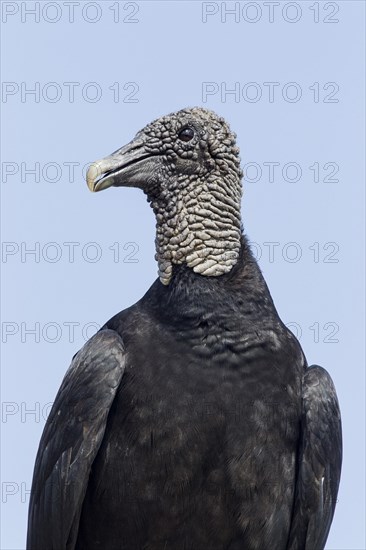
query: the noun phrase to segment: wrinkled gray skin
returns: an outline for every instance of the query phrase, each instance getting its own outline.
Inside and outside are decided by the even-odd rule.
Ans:
[[[27,550],[323,550],[334,513],[340,475],[342,450],[340,413],[335,389],[328,373],[319,366],[308,367],[299,343],[279,318],[263,276],[240,229],[241,173],[235,139],[224,120],[206,109],[186,109],[157,120],[141,131],[131,143],[95,164],[88,172],[88,185],[93,192],[112,186],[137,186],[147,194],[157,218],[157,255],[160,276],[139,302],[114,316],[73,358],[45,426],[36,460],[30,502]]]

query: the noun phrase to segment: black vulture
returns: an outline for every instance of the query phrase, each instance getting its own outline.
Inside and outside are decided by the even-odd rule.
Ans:
[[[130,143],[90,167],[86,178],[92,192],[115,186],[133,186],[144,190],[156,216],[156,256],[160,276],[139,302],[114,316],[75,355],[60,388],[44,429],[36,459],[30,500],[27,550],[323,550],[334,514],[340,476],[342,451],[340,411],[334,386],[328,372],[319,366],[308,366],[299,342],[281,321],[241,225],[241,170],[236,138],[223,118],[203,108],[188,108],[163,117],[144,127]]]

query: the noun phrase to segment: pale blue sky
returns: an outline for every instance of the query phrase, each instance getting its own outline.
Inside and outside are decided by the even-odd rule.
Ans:
[[[2,241],[3,294],[2,299],[2,529],[1,550],[24,550],[27,510],[33,465],[45,417],[72,356],[95,330],[114,314],[138,300],[156,277],[153,215],[142,193],[133,189],[113,189],[92,196],[85,184],[82,167],[113,151],[131,139],[137,131],[154,118],[186,106],[203,105],[222,114],[236,132],[248,178],[244,181],[243,220],[281,317],[298,335],[309,362],[327,367],[336,385],[343,415],[344,463],[338,504],[327,546],[329,550],[364,550],[364,332],[364,115],[363,100],[364,2],[241,2],[237,14],[224,13],[221,2],[79,2],[72,8],[63,2],[2,2]]]

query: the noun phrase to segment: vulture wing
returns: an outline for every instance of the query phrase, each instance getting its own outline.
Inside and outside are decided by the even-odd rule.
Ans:
[[[302,437],[300,447],[294,509],[288,546],[288,550],[322,550],[325,545],[335,509],[341,470],[342,456],[342,444],[340,411],[336,393],[332,380],[327,371],[317,365],[308,368],[304,376],[303,397]]]
[[[45,426],[36,459],[30,501],[27,546],[27,550],[74,550],[77,537],[79,521],[91,467],[102,441],[106,426],[108,414],[123,375],[125,366],[125,354],[122,340],[118,334],[111,330],[102,330],[92,337],[74,357],[60,388]]]

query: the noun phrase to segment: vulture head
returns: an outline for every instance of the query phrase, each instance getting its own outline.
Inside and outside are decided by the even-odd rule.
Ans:
[[[189,108],[157,119],[138,132],[132,141],[108,156],[92,164],[87,173],[87,183],[90,190],[95,192],[111,187],[138,187],[144,191],[155,213],[157,222],[156,245],[156,257],[159,267],[159,276],[162,283],[166,285],[170,283],[174,264],[185,264],[202,276],[219,276],[230,271],[237,261],[239,254],[241,234],[240,204],[242,191],[240,161],[236,138],[223,118],[211,111],[201,108]]]

